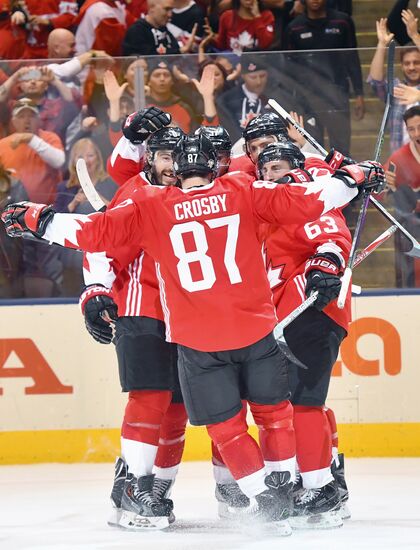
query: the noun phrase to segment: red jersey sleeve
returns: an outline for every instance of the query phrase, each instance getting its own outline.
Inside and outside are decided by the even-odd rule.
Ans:
[[[101,252],[106,251],[109,257],[118,257],[121,249],[133,243],[141,247],[141,237],[143,230],[142,218],[138,206],[134,204],[132,199],[128,199],[103,213],[96,213],[88,215],[72,214],[55,214],[54,218],[47,228],[43,238],[48,241],[53,242],[69,248],[79,249],[89,252]]]
[[[107,171],[110,176],[118,185],[122,186],[131,178],[139,174],[144,166],[144,158],[145,147],[142,145],[134,145],[126,138],[122,136],[115,147],[107,162]]]
[[[357,196],[357,189],[348,187],[340,180],[329,176],[325,176],[304,185],[300,184],[278,185],[277,183],[257,180],[252,185],[254,212],[261,223],[272,223],[281,225],[291,223],[289,224],[305,223],[318,218],[326,212],[332,209],[341,207]]]

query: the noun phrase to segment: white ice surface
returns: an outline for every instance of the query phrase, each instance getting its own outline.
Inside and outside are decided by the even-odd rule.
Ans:
[[[121,531],[107,526],[106,521],[109,511],[109,493],[113,475],[113,464],[0,466],[0,550],[130,549],[147,550],[292,550],[298,549],[323,550],[383,549],[420,550],[420,459],[355,459],[346,461],[346,474],[351,494],[350,506],[353,516],[340,530],[296,532],[289,538],[268,536],[224,524],[217,519],[217,507],[213,495],[214,485],[210,463],[183,463],[173,494],[177,521],[168,531],[154,533]]]

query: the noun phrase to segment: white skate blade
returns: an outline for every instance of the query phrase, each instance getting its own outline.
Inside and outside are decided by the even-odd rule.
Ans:
[[[113,507],[112,510],[111,514],[107,521],[108,525],[113,526],[119,526],[119,524],[121,517],[122,513],[122,509],[120,508]]]
[[[138,515],[133,512],[122,510],[121,516],[118,525],[119,527],[127,530],[138,531],[145,530],[149,531],[154,530],[161,530],[167,528],[169,525],[169,517],[165,516],[155,517],[150,517],[142,516]]]
[[[288,520],[276,521],[262,521],[258,518],[256,518],[255,521],[249,521],[245,524],[243,524],[243,531],[250,537],[254,538],[258,538],[266,536],[279,536],[283,537],[292,535],[293,530]]]
[[[267,531],[268,533],[272,533],[273,535],[284,536],[291,536],[293,531],[289,521],[290,520],[283,520],[281,521],[277,521],[264,524],[264,528],[266,525],[268,529]]]
[[[343,523],[339,510],[335,510],[318,514],[303,516],[294,516],[289,519],[292,528],[296,530],[311,529],[330,529],[342,527]]]
[[[226,503],[218,502],[218,515],[220,519],[234,521],[242,521],[245,519],[251,518],[250,517],[249,507],[231,507]]]
[[[351,513],[347,503],[342,503],[339,511],[340,511],[341,518],[344,520],[347,520],[351,518]]]

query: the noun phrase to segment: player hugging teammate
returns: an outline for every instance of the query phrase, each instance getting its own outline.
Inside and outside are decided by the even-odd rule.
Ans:
[[[324,408],[331,370],[349,321],[347,308],[341,316],[333,309],[349,247],[349,235],[340,210],[361,192],[381,191],[385,179],[380,165],[368,162],[333,170],[324,162],[324,175],[313,177],[300,151],[278,134],[258,158],[259,177],[241,172],[228,172],[230,140],[223,129],[201,129],[196,136],[186,136],[168,126],[171,117],[152,107],[130,116],[110,164],[115,171],[132,175],[105,212],[87,216],[55,213],[50,206],[27,203],[8,204],[2,215],[8,234],[15,237],[27,234],[86,252],[85,272],[87,287],[80,300],[89,332],[100,342],[109,343],[113,336],[110,322],[115,322],[115,341],[122,389],[129,394],[121,432],[122,458],[118,459],[112,499],[116,512],[111,522],[129,529],[165,529],[174,518],[169,494],[182,454],[186,415],[176,390],[175,354],[177,350],[179,380],[190,424],[205,425],[213,444],[218,498],[226,515],[274,527],[281,536],[291,534],[291,526],[304,527],[318,522],[324,526],[339,526],[342,500],[331,470],[331,430]],[[286,360],[272,334],[275,323],[315,290],[319,293],[314,307],[285,330],[286,343],[307,369],[302,369]],[[259,444],[247,433],[246,406],[250,409],[259,431]],[[302,485],[296,481],[296,456]]]

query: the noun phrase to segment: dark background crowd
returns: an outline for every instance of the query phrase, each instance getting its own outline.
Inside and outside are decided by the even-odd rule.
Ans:
[[[255,116],[266,111],[268,97],[276,98],[287,110],[297,112],[309,132],[325,147],[332,147],[359,160],[372,156],[374,140],[369,124],[378,129],[386,93],[385,64],[387,47],[393,36],[399,45],[393,107],[388,128],[389,137],[382,156],[387,174],[388,190],[382,198],[418,239],[419,227],[420,152],[420,41],[416,4],[403,0],[385,2],[376,25],[376,50],[358,51],[356,18],[359,5],[348,0],[141,0],[85,0],[0,0],[0,205],[21,199],[53,204],[58,212],[89,213],[93,211],[80,187],[74,167],[78,158],[84,158],[94,185],[105,203],[109,203],[118,187],[106,173],[106,162],[121,135],[121,126],[127,115],[140,107],[154,105],[172,114],[173,122],[189,133],[203,124],[226,126],[234,143],[240,139],[243,128]],[[0,298],[77,296],[82,285],[81,254],[36,242],[7,239],[0,229]],[[419,265],[392,250],[393,279],[372,286],[420,286]],[[404,248],[404,242],[394,244],[400,253]],[[356,138],[352,126],[362,130]],[[240,152],[240,141],[233,150]]]

